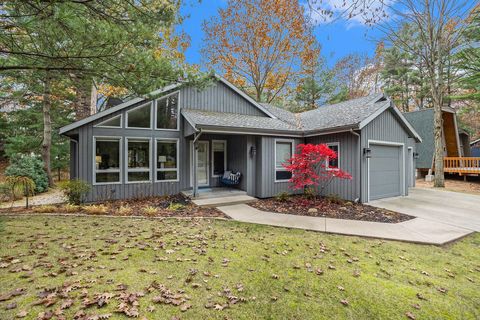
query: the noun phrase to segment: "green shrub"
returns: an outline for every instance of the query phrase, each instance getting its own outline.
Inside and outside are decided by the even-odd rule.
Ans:
[[[81,204],[84,200],[85,195],[90,191],[90,185],[86,182],[82,180],[68,180],[66,181],[62,181],[58,183],[59,188],[60,188],[68,199],[68,203],[75,205]]]
[[[185,207],[186,206],[180,203],[176,203],[172,202],[172,204],[171,202],[168,208],[168,210],[175,211],[179,211],[184,209]]]
[[[24,176],[32,179],[35,184],[35,192],[39,193],[47,191],[48,187],[48,178],[46,173],[43,167],[44,167],[43,161],[34,155],[17,155],[10,158],[10,165],[6,168],[5,173],[6,176]]]
[[[290,195],[288,192],[281,192],[279,193],[275,196],[276,200],[280,201],[281,202],[285,202],[289,199]]]
[[[311,200],[315,198],[317,194],[315,187],[309,186],[311,187],[306,187],[304,190],[304,195],[306,198]]]

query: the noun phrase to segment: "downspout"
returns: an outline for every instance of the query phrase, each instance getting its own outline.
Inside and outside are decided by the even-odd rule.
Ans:
[[[358,177],[356,183],[357,196],[359,196],[353,201],[356,203],[360,202],[361,196],[361,163],[362,159],[361,146],[361,138],[360,134],[356,132],[352,129],[350,129],[350,132],[358,138],[358,152],[357,152],[359,159],[359,161],[357,161],[357,165]]]
[[[75,175],[75,179],[79,179],[78,174],[79,157],[78,142],[77,140],[70,138],[70,141],[75,143],[75,158],[77,159],[74,159],[75,163],[74,170],[75,170],[74,175]],[[72,180],[71,173],[70,174],[70,180]],[[70,160],[71,162],[71,159]]]
[[[198,192],[197,169],[196,171],[198,160],[198,143],[197,145],[198,140],[202,134],[202,130],[201,129],[194,134],[193,147],[193,166],[192,170],[193,182],[193,197],[195,198],[198,194]]]

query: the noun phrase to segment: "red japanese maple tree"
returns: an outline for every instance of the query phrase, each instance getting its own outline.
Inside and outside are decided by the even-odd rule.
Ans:
[[[293,174],[289,181],[291,184],[291,188],[297,190],[309,187],[316,187],[320,186],[320,194],[334,178],[345,179],[352,179],[352,177],[349,173],[338,168],[327,167],[329,159],[337,159],[337,153],[325,144],[301,144],[296,147],[296,153],[283,166]]]

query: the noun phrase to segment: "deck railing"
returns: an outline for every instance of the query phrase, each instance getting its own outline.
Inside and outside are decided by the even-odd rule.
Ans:
[[[448,173],[473,174],[480,174],[480,157],[444,157],[444,171]]]

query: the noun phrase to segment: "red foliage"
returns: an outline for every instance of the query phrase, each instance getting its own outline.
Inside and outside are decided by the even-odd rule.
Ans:
[[[303,189],[309,186],[318,186],[322,182],[330,182],[333,178],[348,179],[352,179],[352,177],[349,173],[338,168],[327,170],[327,159],[337,159],[337,154],[325,144],[299,144],[296,149],[297,153],[283,165],[286,169],[292,173],[292,177],[289,181],[293,189]]]

